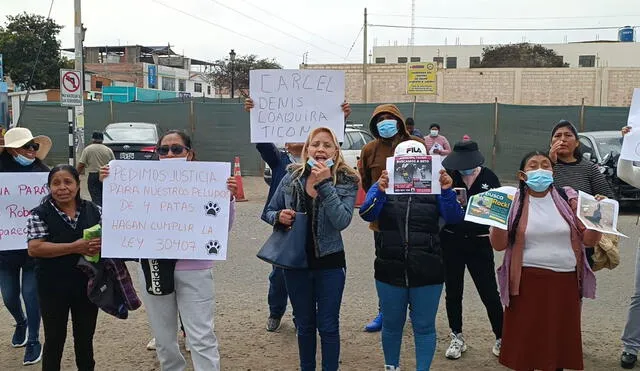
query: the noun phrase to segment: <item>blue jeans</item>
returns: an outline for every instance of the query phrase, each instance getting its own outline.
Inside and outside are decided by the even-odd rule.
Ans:
[[[385,364],[396,367],[400,366],[400,353],[403,330],[406,319],[407,307],[409,307],[414,334],[416,358],[416,367],[417,371],[429,370],[436,348],[436,334],[435,321],[443,285],[432,285],[410,288],[394,286],[376,280],[376,287],[380,300],[383,317],[382,342]]]
[[[30,259],[27,263],[18,265],[10,264],[4,264],[0,265],[0,290],[4,304],[15,320],[18,325],[24,325],[26,322],[28,329],[28,342],[31,343],[37,342],[39,338],[40,314],[37,291],[37,283],[34,268],[34,262]],[[25,304],[26,318],[22,306],[20,296],[21,293]],[[22,271],[22,287],[20,279]]]
[[[288,294],[283,269],[274,266],[269,276],[269,283],[270,281],[268,296],[268,302],[270,313],[270,317],[277,318],[281,318],[285,313],[287,305]]]
[[[284,274],[290,298],[296,318],[300,364],[301,371],[312,371],[316,369],[316,349],[317,343],[316,332],[319,332],[321,340],[322,364],[322,371],[338,371],[340,351],[339,315],[346,277],[346,270],[342,268],[335,269],[307,270],[285,270]]]

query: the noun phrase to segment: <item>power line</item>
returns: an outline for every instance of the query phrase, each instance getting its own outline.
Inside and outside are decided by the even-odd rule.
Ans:
[[[25,94],[25,98],[20,105],[20,115],[18,116],[18,120],[15,125],[17,128],[22,120],[24,109],[29,98],[32,87],[32,83],[35,73],[36,69],[45,41],[45,37],[43,37],[35,58],[32,70],[27,87],[27,93]],[[51,0],[50,7],[47,16],[46,20],[51,20],[51,14],[54,3],[55,0]]]
[[[361,34],[364,28],[364,25],[363,25],[360,30],[356,37],[356,38],[350,48],[347,54],[344,59],[347,60],[349,56]]]
[[[299,57],[299,53],[293,52],[282,48],[275,45],[240,33],[234,30],[221,25],[215,23],[208,20],[176,8],[166,4],[158,0],[152,0],[152,1],[165,7],[180,13],[187,16],[201,21],[211,25],[218,28],[225,30],[237,35],[256,42],[260,43],[264,45],[269,46],[284,52]]]
[[[300,41],[313,47],[317,49],[341,58],[342,56],[330,51],[315,45],[305,40],[287,32],[283,31],[264,22],[260,20],[246,14],[234,8],[224,4],[217,0],[209,0],[215,3],[234,12],[261,24],[267,27],[277,31],[285,35]]]
[[[441,16],[415,16],[416,18],[431,19],[444,19],[453,20],[457,19],[464,20],[553,20],[576,19],[610,18],[633,17],[640,17],[639,13],[635,15],[626,14],[624,15],[610,15],[588,16],[565,16],[549,17],[545,16],[533,17],[463,17]],[[410,18],[411,14],[369,14],[373,16],[390,17]]]
[[[471,31],[574,31],[597,30],[617,30],[621,27],[617,26],[588,27],[559,28],[475,28],[453,27],[437,27],[415,26],[414,29],[435,30],[448,30]],[[368,24],[371,27],[390,28],[407,29],[413,28],[411,26],[397,25]]]
[[[240,0],[263,12],[271,16],[291,25],[303,31],[322,39],[332,44],[344,49],[348,49],[345,46],[326,38],[321,35],[305,29],[299,26],[284,18],[277,15],[246,0]]]

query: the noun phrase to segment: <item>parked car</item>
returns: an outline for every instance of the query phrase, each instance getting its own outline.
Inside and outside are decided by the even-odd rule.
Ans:
[[[375,139],[368,131],[363,130],[361,124],[351,124],[347,123],[344,140],[341,146],[342,153],[346,163],[350,166],[356,169],[360,154],[360,152],[364,145]],[[264,177],[265,182],[269,185],[271,184],[271,170],[267,164],[265,164]],[[284,151],[283,146],[280,150]]]
[[[589,132],[579,133],[579,139],[583,156],[587,160],[594,162],[610,184],[614,193],[615,197],[618,201],[640,200],[640,190],[628,184],[617,177],[617,165],[621,150],[622,144],[622,137],[620,131],[593,131]]]
[[[116,159],[121,160],[154,160],[158,159],[155,149],[160,135],[158,125],[153,123],[125,122],[120,123],[114,123],[107,125],[104,131],[104,144],[113,150]]]

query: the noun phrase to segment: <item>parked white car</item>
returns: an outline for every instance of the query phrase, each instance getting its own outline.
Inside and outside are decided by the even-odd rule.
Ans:
[[[344,141],[341,146],[342,153],[346,163],[356,170],[361,150],[365,144],[375,139],[369,132],[362,129],[362,125],[346,125]],[[270,186],[271,180],[271,170],[267,164],[265,164],[264,177],[265,182]],[[284,151],[284,148],[280,149]]]

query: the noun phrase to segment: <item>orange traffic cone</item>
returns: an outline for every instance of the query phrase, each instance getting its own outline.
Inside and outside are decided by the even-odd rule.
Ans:
[[[239,156],[236,156],[234,162],[234,176],[236,180],[237,186],[237,190],[236,201],[239,202],[243,202],[248,201],[245,197],[241,173],[240,164],[240,160]]]
[[[359,187],[356,200],[355,207],[358,208],[363,204],[366,198],[366,193],[365,193],[363,188],[361,187]]]

